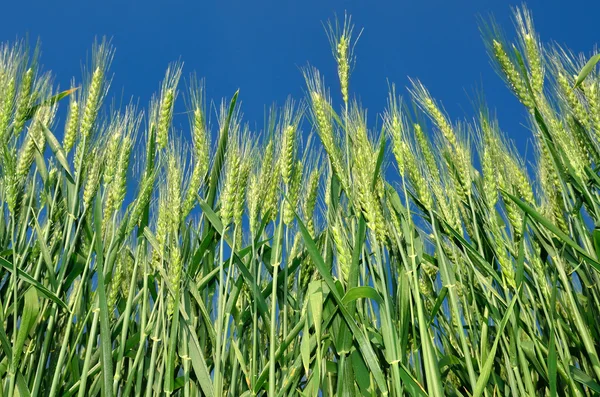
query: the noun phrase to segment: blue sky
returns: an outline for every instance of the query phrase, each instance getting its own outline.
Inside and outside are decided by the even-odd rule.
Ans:
[[[81,68],[88,58],[95,37],[108,36],[117,49],[111,70],[114,74],[112,94],[124,98],[138,98],[144,107],[157,89],[169,62],[179,60],[184,62],[184,77],[193,71],[206,79],[208,98],[217,101],[239,89],[245,120],[260,128],[263,124],[265,107],[275,102],[282,104],[289,94],[298,99],[304,95],[304,82],[299,68],[309,63],[319,68],[337,96],[338,86],[334,62],[322,23],[347,10],[358,28],[365,28],[356,50],[358,60],[351,79],[351,94],[356,95],[369,110],[370,122],[384,109],[389,81],[405,88],[409,76],[420,79],[442,103],[453,119],[473,117],[472,101],[478,89],[483,89],[489,106],[498,111],[502,129],[515,140],[520,151],[524,152],[529,132],[521,126],[526,122],[525,113],[491,67],[478,28],[478,17],[492,14],[510,38],[514,34],[510,7],[521,3],[485,0],[443,1],[251,1],[188,2],[187,1],[29,1],[26,7],[15,1],[3,4],[4,21],[0,25],[0,42],[29,36],[31,42],[38,38],[42,41],[42,65],[54,72],[61,87],[66,88],[72,76],[81,82]],[[576,51],[590,52],[597,37],[596,24],[600,4],[536,0],[527,2],[533,14],[536,27],[545,42],[554,40]],[[181,116],[175,119],[176,126],[187,127],[187,117]]]

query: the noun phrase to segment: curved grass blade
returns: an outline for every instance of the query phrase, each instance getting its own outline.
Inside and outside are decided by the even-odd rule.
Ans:
[[[36,111],[42,106],[49,106],[54,104],[63,99],[72,93],[79,89],[79,87],[75,87],[68,90],[63,91],[53,96],[48,99],[37,104],[28,109],[27,114],[26,112],[25,120],[30,120],[34,116]]]
[[[588,262],[591,265],[598,271],[600,271],[600,263],[592,257],[582,248],[566,234],[546,218],[539,213],[533,208],[518,198],[504,191],[505,194],[513,201],[530,217],[534,220],[539,223],[562,240],[566,244],[568,245],[584,257]]]
[[[600,394],[600,384],[594,381],[593,378],[586,373],[582,371],[582,370],[571,365],[569,367],[571,375],[574,380],[586,386],[595,393]]]
[[[31,329],[34,325],[39,311],[39,304],[37,294],[35,288],[30,287],[25,294],[23,311],[21,317],[20,326],[17,335],[16,341],[13,347],[12,368],[13,374],[16,373],[17,368],[18,368],[25,341]]]
[[[581,70],[576,79],[573,89],[576,89],[585,79],[594,68],[599,61],[600,63],[600,54],[591,57]]]
[[[66,155],[62,147],[52,132],[48,128],[47,126],[40,122],[40,124],[43,128],[46,138],[46,140],[59,163],[64,170],[67,178],[73,185],[75,182],[68,163]]]
[[[360,287],[355,287],[348,290],[342,299],[342,303],[347,304],[358,299],[365,298],[372,299],[376,301],[377,303],[382,304],[383,300],[382,298],[374,288],[367,286],[358,286]]]
[[[68,312],[70,312],[68,306],[55,294],[49,290],[24,271],[20,269],[17,269],[18,276],[24,281],[35,287],[39,292]],[[0,257],[0,266],[1,266],[10,272],[12,272],[13,264],[4,258]]]
[[[189,353],[193,368],[201,388],[205,396],[210,397],[214,397],[214,391],[209,371],[205,361],[201,346],[195,333],[190,328],[189,322],[190,320],[183,307],[180,307],[180,313],[184,319],[183,323],[187,336],[189,339]]]
[[[474,397],[480,397],[484,392],[490,376],[495,358],[497,348],[504,329],[509,320],[512,315],[512,311],[517,299],[518,295],[515,295],[508,307],[501,322],[498,327],[496,337],[492,347],[480,372],[473,394]]]

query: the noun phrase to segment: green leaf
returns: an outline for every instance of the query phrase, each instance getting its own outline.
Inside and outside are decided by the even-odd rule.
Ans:
[[[383,127],[381,131],[380,142],[380,147],[378,153],[378,155],[371,186],[374,189],[376,185],[378,177],[380,173],[381,167],[384,159],[386,144],[385,134],[385,130]]]
[[[175,305],[174,312],[171,324],[167,354],[166,367],[164,390],[167,395],[171,394],[175,389],[175,364],[176,344],[179,332],[179,301],[178,297],[175,297]]]
[[[246,362],[242,353],[239,348],[238,343],[238,341],[232,339],[231,343],[232,347],[233,347],[235,356],[246,379],[250,379],[250,375]]]
[[[35,287],[38,291],[68,312],[70,312],[68,306],[55,294],[49,290],[24,271],[18,268],[17,271],[18,275],[22,280]],[[11,273],[13,270],[13,264],[4,258],[0,257],[0,265]]]
[[[217,215],[209,204],[209,203],[205,201],[198,195],[197,197],[200,206],[203,212],[217,232],[222,236],[224,227],[221,221],[221,218]]]
[[[557,358],[555,338],[554,332],[552,329],[550,332],[550,340],[548,350],[548,371],[550,391],[550,396],[553,397],[557,396]]]
[[[502,192],[505,194],[512,200],[528,215],[534,220],[556,235],[558,237],[566,244],[582,255],[588,262],[591,265],[598,271],[600,271],[600,264],[587,253],[574,241],[566,234],[546,218],[540,214],[533,208],[518,198],[504,191]]]
[[[17,374],[17,386],[19,394],[19,397],[28,397],[30,396],[30,392],[28,388],[25,380],[20,372],[18,373]]]
[[[45,186],[48,180],[48,172],[43,155],[41,152],[39,147],[37,147],[37,143],[34,142],[38,150],[35,152],[35,156],[36,170],[37,172],[40,176]]]
[[[14,372],[18,368],[24,344],[31,329],[35,324],[39,311],[39,304],[36,289],[31,287],[26,292],[24,298],[24,305],[16,341],[13,347],[12,367]]]
[[[369,396],[373,394],[368,392],[371,387],[370,376],[368,369],[362,357],[358,351],[354,350],[350,355],[350,359],[352,363],[352,367],[355,374],[355,380],[363,396]]]
[[[434,320],[447,295],[448,291],[447,287],[443,286],[430,313],[430,318],[428,324],[428,328],[430,327]]]
[[[445,229],[449,231],[452,236],[458,240],[461,244],[471,255],[487,272],[491,276],[500,284],[502,284],[502,280],[498,274],[482,255],[468,242],[457,232],[443,219],[436,215],[438,221],[443,224]]]
[[[342,303],[346,304],[361,298],[366,298],[375,300],[377,303],[382,304],[383,300],[382,298],[374,288],[367,286],[358,286],[360,287],[355,287],[348,290],[342,299]]]
[[[593,238],[594,246],[596,253],[596,257],[600,257],[600,227],[597,225],[594,229],[592,234]]]
[[[68,90],[63,91],[55,95],[50,98],[35,105],[28,109],[25,118],[27,120],[31,119],[39,107],[47,105],[52,105],[63,99],[78,89],[78,87],[75,87]]]
[[[32,219],[33,219],[39,245],[40,251],[45,263],[48,270],[48,274],[52,287],[56,289],[56,282],[54,274],[54,268],[52,263],[52,259],[42,231],[38,221],[38,217],[33,214]]]
[[[40,124],[43,128],[46,138],[47,143],[54,154],[59,163],[64,170],[66,174],[67,179],[73,184],[75,183],[74,180],[72,173],[71,175],[70,167],[68,163],[66,155],[62,147],[54,135],[47,127],[47,126],[40,122]]]
[[[518,295],[515,295],[508,307],[501,322],[498,327],[496,337],[492,347],[480,372],[473,394],[474,397],[478,397],[482,395],[488,382],[489,377],[491,373],[498,345],[504,329],[509,320],[512,315],[512,310],[517,300]]]
[[[302,396],[307,397],[317,397],[319,392],[319,386],[320,374],[318,365],[315,365],[312,374],[309,376],[308,381],[304,389],[301,393]]]
[[[308,321],[304,321],[304,328],[302,336],[301,345],[300,347],[301,351],[301,356],[302,362],[306,375],[308,376],[310,364],[311,351],[310,342],[310,334],[309,330]]]
[[[312,314],[313,324],[315,328],[315,333],[318,340],[320,342],[321,334],[321,330],[324,296],[323,292],[322,283],[320,280],[310,282],[308,288],[308,292],[311,314]]]
[[[205,325],[210,341],[214,344],[216,344],[216,339],[215,330],[213,326],[212,320],[204,302],[204,300],[200,297],[199,292],[200,288],[192,280],[188,280],[189,292],[195,300],[202,317],[204,320]],[[219,270],[217,267],[215,270]]]
[[[600,394],[600,385],[594,381],[592,377],[591,377],[580,369],[575,367],[571,365],[569,367],[571,375],[574,380],[586,386],[591,390],[595,392]]]
[[[348,276],[348,289],[351,289],[357,286],[358,282],[360,258],[366,236],[366,222],[361,212],[360,214],[358,224],[358,228],[355,233],[354,240],[354,245],[352,255],[352,260]],[[337,347],[339,354],[345,354],[349,353],[352,346],[353,339],[350,330],[345,322],[342,322],[340,326],[340,331],[338,335]],[[348,311],[351,317],[354,315],[356,309],[356,305],[355,301],[350,301],[348,305]]]
[[[523,218],[523,224],[520,236],[521,236],[519,243],[519,247],[517,260],[516,273],[516,288],[522,292],[521,287],[524,277],[524,271],[525,249],[525,238],[527,227],[527,214]]]
[[[189,354],[196,377],[205,396],[210,397],[214,397],[214,391],[209,370],[206,364],[200,343],[197,338],[196,333],[191,330],[189,323],[190,320],[183,307],[180,306],[180,312],[185,321],[183,323],[188,339]]]
[[[6,358],[12,357],[12,346],[5,329],[4,327],[0,327],[0,343],[2,346],[2,351],[4,352],[4,356],[6,359],[7,362],[9,360]]]
[[[581,70],[579,74],[576,79],[573,89],[577,88],[584,80],[587,76],[594,68],[596,65],[600,60],[600,54],[599,54],[592,56],[586,64]]]

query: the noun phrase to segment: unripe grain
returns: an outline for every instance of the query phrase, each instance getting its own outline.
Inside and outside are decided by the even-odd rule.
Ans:
[[[280,158],[281,164],[281,173],[284,186],[289,186],[294,160],[294,154],[296,133],[296,129],[294,125],[289,125],[284,128],[283,137],[283,145]]]
[[[157,148],[161,149],[165,148],[167,144],[168,134],[171,124],[172,114],[173,110],[174,98],[175,94],[173,89],[169,88],[165,93],[160,105],[158,125],[156,140]]]
[[[493,42],[493,53],[508,82],[510,87],[524,105],[529,108],[532,109],[534,105],[522,77],[509,57],[500,42],[494,39]]]
[[[544,76],[544,71],[542,66],[542,62],[538,44],[533,34],[527,32],[523,37],[525,45],[526,53],[531,72],[531,82],[534,92],[539,95],[543,92]]]
[[[173,235],[177,235],[179,224],[181,217],[181,183],[182,177],[181,170],[173,152],[169,157],[167,175],[167,197],[169,212],[169,222],[170,226],[169,231],[173,233]]]
[[[107,205],[107,212],[111,214],[119,210],[126,195],[127,177],[127,173],[132,145],[131,138],[127,137],[124,137],[121,144],[115,175],[110,185],[110,206]]]
[[[83,196],[83,205],[85,210],[88,211],[91,207],[91,203],[97,192],[100,182],[101,172],[103,163],[101,157],[96,153],[92,153],[91,158],[91,162],[90,169],[88,170]]]
[[[73,147],[77,137],[77,129],[79,121],[79,106],[78,102],[74,99],[71,100],[68,117],[67,121],[65,125],[65,129],[63,142],[63,146],[64,150],[68,153]]]
[[[224,227],[226,227],[230,224],[232,220],[235,203],[237,192],[237,185],[239,172],[240,158],[237,148],[229,150],[225,178],[220,199],[221,205],[220,216]]]
[[[127,230],[126,232],[127,234],[131,233],[140,220],[142,216],[144,210],[149,203],[152,196],[152,192],[154,187],[155,174],[154,172],[149,175],[145,175],[144,178],[140,184],[140,190],[138,196],[135,201],[128,222]]]
[[[103,70],[98,66],[93,73],[83,113],[80,130],[82,137],[87,138],[90,134],[96,120],[98,114],[100,101],[102,94],[104,75]]]
[[[14,134],[17,135],[23,130],[26,120],[26,116],[28,111],[31,104],[31,91],[33,84],[34,77],[34,73],[33,69],[29,68],[24,74],[22,80],[16,107],[15,119],[14,126]]]
[[[8,129],[13,113],[15,94],[16,89],[15,84],[15,78],[11,76],[7,84],[3,89],[4,90],[3,94],[2,103],[0,103],[0,137],[3,137],[6,133]]]
[[[431,146],[420,125],[418,124],[414,124],[414,130],[417,141],[424,160],[429,172],[433,174],[436,173],[438,168],[436,162]]]
[[[341,88],[342,98],[345,103],[349,102],[348,101],[349,79],[349,38],[344,35],[342,35],[339,40],[337,47],[337,56],[338,72]]]
[[[338,219],[330,226],[331,235],[336,248],[338,265],[340,272],[340,279],[347,283],[348,279],[349,271],[352,260],[352,254],[348,244],[343,225],[338,214]]]
[[[400,175],[404,177],[405,169],[404,152],[406,150],[402,135],[402,125],[398,116],[394,114],[392,119],[390,128],[392,136],[393,145],[392,149],[398,168]]]
[[[260,181],[258,176],[256,173],[252,173],[250,177],[247,196],[248,216],[249,225],[250,231],[252,236],[255,236],[258,228],[259,220],[259,213],[260,205],[262,198],[262,191]]]
[[[296,165],[294,168],[292,183],[287,192],[287,199],[284,203],[284,222],[287,226],[292,222],[294,218],[299,196],[303,174],[303,169],[301,161],[297,161]]]
[[[576,94],[564,73],[559,72],[557,77],[557,81],[564,97],[575,117],[583,126],[588,127],[590,123],[587,111]]]
[[[233,218],[234,216],[234,222],[238,227],[241,232],[242,226],[242,221],[247,190],[248,181],[251,169],[252,161],[249,157],[243,158],[238,177]]]
[[[171,293],[169,293],[167,301],[167,317],[172,318],[175,309],[175,305],[180,296],[181,280],[183,266],[179,246],[176,241],[170,248],[169,269],[169,280]]]
[[[118,163],[121,144],[121,131],[118,129],[113,132],[110,138],[106,149],[105,160],[104,175],[103,177],[105,186],[109,186],[112,182],[114,178],[117,171],[117,167]]]
[[[303,209],[307,229],[312,238],[315,234],[314,223],[314,213],[316,204],[319,182],[320,177],[320,173],[318,169],[314,169],[311,173],[308,180]]]

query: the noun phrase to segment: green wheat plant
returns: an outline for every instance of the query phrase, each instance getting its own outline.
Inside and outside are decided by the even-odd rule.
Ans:
[[[528,9],[515,9],[516,38],[509,42],[493,23],[482,23],[483,36],[495,69],[523,106],[536,153],[523,158],[502,132],[500,122],[482,100],[472,121],[454,121],[421,80],[412,80],[404,100],[391,85],[387,107],[372,120],[354,97],[351,81],[358,33],[349,17],[326,25],[337,69],[336,88],[330,90],[318,68],[305,67],[306,97],[269,110],[264,129],[253,131],[242,118],[237,93],[217,104],[206,100],[203,80],[184,77],[181,63],[171,64],[148,107],[107,108],[113,51],[109,41],[98,42],[83,78],[66,91],[56,90],[51,73],[41,70],[37,53],[20,42],[0,46],[0,395],[5,396],[377,396],[594,396],[600,391],[600,76],[595,67],[598,55],[589,60],[556,45],[541,44]],[[182,112],[188,115],[189,128],[172,121]]]

